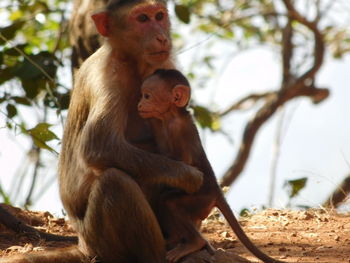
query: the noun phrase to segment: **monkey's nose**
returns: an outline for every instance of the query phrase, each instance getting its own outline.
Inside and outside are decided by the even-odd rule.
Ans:
[[[157,39],[162,45],[165,45],[166,44],[168,40],[166,36],[164,35],[159,35],[158,34]]]

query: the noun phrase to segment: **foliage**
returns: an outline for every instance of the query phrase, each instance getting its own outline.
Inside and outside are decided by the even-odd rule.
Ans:
[[[51,1],[47,0],[37,1],[20,0],[16,1],[7,1],[7,6],[0,11],[1,17],[7,17],[6,24],[0,28],[0,97],[1,113],[6,115],[8,128],[15,128],[16,126],[27,127],[26,121],[20,118],[19,112],[28,108],[37,108],[42,114],[49,109],[54,109],[59,115],[62,110],[67,109],[68,105],[69,90],[61,83],[57,76],[58,68],[62,66],[66,51],[69,49],[67,33],[67,22],[65,19],[66,5],[65,1]]]
[[[285,187],[289,188],[288,189],[289,194],[289,198],[293,198],[298,195],[301,190],[305,187],[307,182],[307,178],[305,177],[302,178],[293,180],[289,180],[285,182]]]
[[[51,124],[47,123],[48,116],[56,114],[56,119],[61,120],[62,111],[68,109],[69,95],[69,89],[66,85],[65,80],[58,77],[60,68],[62,68],[68,58],[69,49],[66,17],[68,1],[52,0],[21,0],[7,1],[1,1],[0,16],[5,19],[0,22],[0,109],[1,119],[5,120],[7,128],[17,134],[18,132],[32,141],[32,149],[28,149],[28,158],[33,161],[32,154],[37,147],[48,150],[57,156],[57,152],[46,142],[60,139],[50,129],[56,121]],[[0,193],[6,203],[11,201],[10,196],[2,188]],[[34,159],[34,175],[40,167],[40,157]],[[34,187],[35,179],[30,187]],[[28,203],[32,202],[28,198]]]
[[[287,180],[284,185],[287,191],[289,200],[287,206],[290,206],[292,199],[295,199],[293,198],[297,197],[301,190],[305,188],[308,180],[308,178],[304,177],[302,178],[300,178],[292,180]],[[298,207],[302,208],[303,207],[299,205]],[[305,206],[305,208],[309,208],[307,207]]]
[[[53,132],[49,130],[50,124],[46,123],[38,123],[34,128],[27,130],[23,132],[26,133],[31,136],[35,145],[40,148],[50,150],[48,151],[55,152],[55,150],[50,147],[45,143],[59,138],[53,133]]]

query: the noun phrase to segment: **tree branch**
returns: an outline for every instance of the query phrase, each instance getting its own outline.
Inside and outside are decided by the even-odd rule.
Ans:
[[[253,143],[257,133],[263,124],[283,105],[287,102],[297,97],[306,96],[311,98],[315,104],[319,103],[329,96],[329,90],[314,87],[314,79],[323,62],[325,49],[324,45],[323,36],[317,26],[317,21],[311,22],[301,15],[294,7],[289,0],[283,0],[288,12],[289,21],[286,25],[282,51],[283,63],[283,79],[280,90],[274,97],[267,100],[265,104],[247,124],[244,131],[241,145],[236,158],[233,164],[224,175],[222,179],[221,186],[230,186],[238,177],[244,168],[250,154]],[[312,67],[298,78],[294,76],[291,80],[290,63],[293,52],[292,37],[293,34],[291,24],[294,20],[307,27],[314,34],[314,61]]]
[[[343,181],[335,190],[330,196],[326,202],[322,205],[328,208],[331,207],[331,208],[335,208],[339,206],[348,196],[350,192],[350,176],[347,176]]]
[[[325,48],[324,43],[323,36],[319,30],[317,21],[316,19],[313,23],[309,21],[298,12],[291,3],[290,0],[283,0],[284,3],[288,11],[288,15],[293,19],[301,24],[305,26],[310,30],[311,30],[314,35],[315,42],[314,49],[314,61],[313,66],[302,75],[297,81],[299,82],[303,82],[306,80],[310,79],[314,79],[315,75],[318,71],[322,65],[323,63]]]
[[[0,205],[0,223],[6,227],[16,232],[17,233],[23,233],[31,235],[31,236],[46,240],[47,241],[68,241],[77,242],[77,237],[73,236],[62,236],[43,232],[36,229],[26,224],[22,221],[13,216],[13,215]]]
[[[273,96],[277,96],[276,95],[277,92],[265,92],[267,93],[255,94],[251,94],[246,97],[243,98],[234,104],[232,105],[227,109],[220,113],[219,114],[220,117],[223,117],[235,110],[246,110],[245,104],[249,103],[255,103],[260,100],[263,99],[267,99]]]

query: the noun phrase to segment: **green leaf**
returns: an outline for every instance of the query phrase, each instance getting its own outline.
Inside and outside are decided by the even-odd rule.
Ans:
[[[12,12],[9,17],[10,20],[13,21],[17,20],[23,17],[24,15],[22,11],[21,10],[17,10],[13,12]]]
[[[53,125],[46,123],[38,123],[34,128],[27,130],[28,134],[29,134],[44,142],[47,142],[56,139],[58,139],[58,137],[51,131],[48,129]]]
[[[12,73],[12,69],[10,68],[5,68],[0,70],[0,84],[1,84],[13,78],[14,77]]]
[[[230,40],[234,38],[234,32],[229,30],[226,30],[223,36],[225,39],[230,39]]]
[[[30,62],[26,59],[21,63],[19,64],[14,72],[15,75],[21,79],[26,80],[34,79],[35,78],[39,77],[42,73],[41,71]]]
[[[11,25],[6,27],[0,28],[0,34],[8,40],[12,40],[15,36],[17,31],[22,28],[22,26],[26,23],[23,21],[18,21],[20,22],[16,22]],[[5,42],[4,40],[0,38],[0,44],[4,44]]]
[[[18,49],[24,52],[24,50],[27,45],[28,44],[20,44],[15,47],[7,49],[5,49],[4,54],[8,55],[9,56],[14,56],[19,57],[17,56],[22,56],[18,50]]]
[[[2,198],[3,199],[1,203],[9,204],[10,205],[11,203],[9,195],[6,193],[5,192],[0,184],[0,195]]]
[[[58,100],[61,107],[60,111],[61,110],[63,110],[68,109],[70,101],[70,92],[66,92],[68,93],[60,94],[58,96]]]
[[[46,123],[38,123],[34,128],[27,130],[23,131],[27,134],[31,136],[35,145],[40,148],[49,150],[49,151],[54,152],[56,151],[46,144],[46,142],[57,139],[58,141],[58,138],[53,132],[49,130],[50,124]]]
[[[29,106],[31,106],[31,103],[29,99],[25,97],[21,97],[15,96],[10,98],[13,100],[18,104]]]
[[[220,121],[219,117],[215,114],[211,112],[206,108],[202,106],[198,106],[198,105],[193,107],[194,113],[194,115],[199,124],[202,128],[208,128],[212,130],[212,131],[216,131],[220,129],[221,125],[220,126]]]
[[[211,69],[214,69],[212,62],[213,58],[212,56],[206,56],[206,58],[205,56],[203,60],[207,66]]]
[[[211,33],[215,32],[216,27],[212,24],[203,24],[199,25],[198,29],[206,33]]]
[[[12,118],[17,115],[17,109],[14,105],[10,104],[9,103],[6,107],[7,112],[7,116],[8,118]]]
[[[36,64],[35,66],[30,60],[26,59],[21,63],[18,65],[14,73],[15,74],[20,78],[24,80],[34,79],[37,78],[41,76],[46,78],[41,70],[42,69],[43,70],[52,77],[54,77],[56,73],[57,69],[57,66],[55,62],[55,56],[50,53],[45,51],[35,55],[31,55],[30,57]],[[39,65],[40,69],[38,67]]]
[[[32,5],[28,6],[28,10],[32,13],[40,12],[45,13],[43,12],[49,11],[49,7],[47,5],[44,1],[34,1],[34,5],[33,3]]]
[[[29,80],[23,80],[23,79],[21,80],[22,86],[26,94],[26,97],[30,98],[28,99],[33,99],[39,94],[41,90],[45,90],[46,81],[45,79]]]
[[[180,21],[184,22],[185,24],[189,24],[190,22],[190,11],[188,7],[184,5],[175,5],[175,13],[177,17],[178,17]]]
[[[201,127],[210,127],[212,122],[211,114],[210,114],[209,110],[202,106],[196,106],[192,109],[194,109],[194,115],[196,119],[199,123]]]
[[[290,180],[285,182],[285,187],[286,185],[289,189],[289,197],[292,198],[299,194],[299,193],[306,185],[308,178],[304,177],[299,179],[294,180]]]
[[[240,216],[243,217],[248,217],[252,214],[251,213],[248,208],[243,208],[240,212]]]

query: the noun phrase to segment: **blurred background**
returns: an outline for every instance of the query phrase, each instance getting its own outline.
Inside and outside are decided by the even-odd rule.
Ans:
[[[196,118],[204,146],[221,185],[229,187],[227,197],[231,206],[237,214],[247,210],[252,211],[268,207],[296,209],[331,207],[343,211],[349,211],[348,194],[350,190],[350,122],[349,91],[350,75],[350,4],[348,0],[176,0],[168,1],[173,33],[174,53],[178,66],[190,79],[193,92],[191,107]],[[11,1],[1,0],[0,8],[0,202],[36,210],[46,210],[60,217],[64,212],[59,198],[57,182],[57,162],[72,82],[72,73],[86,57],[80,54],[91,54],[103,40],[98,39],[89,19],[83,24],[85,30],[78,29],[78,22],[83,18],[89,17],[92,11],[101,7],[105,1],[89,0],[15,0]],[[79,39],[85,39],[84,45],[77,45]]]

